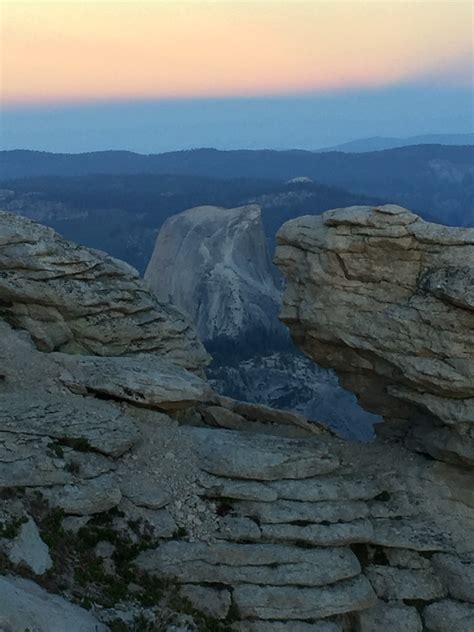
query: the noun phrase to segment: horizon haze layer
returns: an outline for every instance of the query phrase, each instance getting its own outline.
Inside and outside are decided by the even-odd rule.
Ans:
[[[75,152],[114,149],[153,153],[201,147],[224,149],[316,149],[374,136],[402,137],[444,133],[470,133],[474,131],[473,82],[472,3],[460,2],[290,2],[256,1],[250,2],[43,2],[14,2],[2,3],[0,29],[2,39],[0,145],[4,149],[20,148],[60,152]]]
[[[0,149],[27,149],[71,153],[117,149],[146,153],[156,153],[204,147],[220,149],[298,149],[315,150],[375,136],[406,138],[412,136],[438,134],[468,134],[474,132],[474,118],[471,89],[434,86],[394,86],[387,88],[341,91],[324,94],[294,96],[215,99],[191,99],[32,106],[3,108],[0,118]]]

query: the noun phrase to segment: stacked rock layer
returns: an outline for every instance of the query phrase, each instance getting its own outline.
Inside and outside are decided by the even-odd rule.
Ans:
[[[386,422],[379,427],[383,433],[405,434],[408,444],[438,459],[470,467],[474,466],[474,229],[453,228],[428,223],[402,207],[389,205],[378,208],[358,207],[329,211],[318,217],[302,217],[285,224],[279,233],[276,260],[288,279],[281,316],[302,349],[320,364],[335,368],[343,385],[355,393],[364,407],[383,416]]]
[[[466,461],[430,459],[393,439],[362,445],[345,442],[299,416],[218,397],[195,372],[205,360],[192,328],[177,313],[158,306],[132,272],[121,271],[88,286],[89,295],[79,294],[73,273],[67,305],[52,278],[50,257],[60,243],[63,283],[70,249],[73,270],[78,246],[66,243],[51,231],[8,215],[0,215],[0,278],[9,293],[1,308],[0,334],[0,629],[12,630],[36,629],[40,632],[155,629],[303,632],[395,631],[472,632],[474,615],[474,476]],[[121,302],[113,302],[125,283],[161,316],[136,321],[126,338],[128,352],[121,352],[119,332],[110,348],[89,343],[101,337],[94,328],[97,319],[76,319],[80,309],[102,303],[101,331],[113,331]],[[23,272],[12,260],[12,245],[22,233],[32,256],[23,258]],[[82,256],[99,257],[101,269],[115,269],[116,262],[81,248]],[[185,323],[183,337],[167,335],[175,322]],[[457,335],[462,335],[465,320],[457,320]],[[287,291],[296,293],[292,279]]]

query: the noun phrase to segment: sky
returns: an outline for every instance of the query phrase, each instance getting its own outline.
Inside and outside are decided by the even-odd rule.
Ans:
[[[386,1],[276,2],[269,0],[246,2],[219,1],[127,2],[102,1],[22,2],[6,0],[0,4],[0,148],[29,148],[56,151],[82,151],[117,148],[149,152],[204,146],[224,148],[290,147],[311,149],[367,136],[407,136],[425,133],[473,132],[473,2],[448,1]]]

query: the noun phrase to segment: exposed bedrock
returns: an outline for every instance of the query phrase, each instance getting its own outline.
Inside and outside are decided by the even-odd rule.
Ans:
[[[344,387],[353,391],[367,410],[383,415],[386,423],[378,425],[381,432],[405,438],[407,445],[437,459],[470,467],[474,466],[474,230],[442,226],[426,222],[406,209],[393,205],[378,208],[356,207],[329,211],[320,216],[305,216],[289,222],[282,227],[278,235],[276,262],[287,278],[281,318],[288,326],[297,344],[318,363],[336,370]]]
[[[274,331],[285,332],[276,318],[280,301],[280,293],[275,283],[275,271],[272,267],[267,250],[260,209],[256,204],[230,209],[208,206],[193,208],[169,218],[162,227],[158,236],[153,254],[144,276],[152,290],[161,301],[169,301],[191,317],[202,340],[208,341],[220,338],[234,339],[258,331],[268,334]]]
[[[63,269],[79,249],[44,230],[31,223],[31,238],[24,232],[26,267],[6,260],[18,234],[17,217],[1,215],[0,286],[10,293],[0,316],[0,630],[76,631],[158,629],[170,631],[304,632],[474,632],[474,472],[463,464],[447,463],[414,452],[398,441],[347,443],[302,416],[211,394],[204,379],[183,367],[195,368],[198,346],[191,327],[175,338],[160,338],[167,326],[137,325],[114,304],[115,289],[122,287],[123,276],[77,282],[82,273],[67,282],[52,279],[46,251],[61,242]],[[450,309],[462,311],[470,295],[455,285],[436,290],[438,294],[451,293]],[[76,322],[79,307],[98,306],[103,300],[101,328],[97,331],[95,318]],[[114,319],[125,321],[104,346],[90,348],[90,340],[102,340]],[[445,419],[419,415],[430,430],[451,428]],[[405,421],[422,428],[412,398]],[[424,358],[441,343],[436,335],[418,354]],[[56,339],[57,332],[66,332],[68,343],[43,345]],[[450,408],[468,426],[467,408]],[[448,401],[447,386],[432,395]],[[76,298],[79,289],[84,292],[84,305]],[[132,286],[148,295],[137,279]],[[39,254],[28,251],[33,241]]]
[[[291,346],[287,328],[277,319],[281,301],[281,279],[269,256],[259,206],[253,204],[236,208],[224,208],[209,206],[192,208],[169,218],[161,227],[145,276],[150,287],[160,301],[168,301],[189,316],[214,359],[207,373],[214,387],[222,393],[234,398],[297,411],[313,419],[322,420],[342,435],[364,439],[373,438],[373,422],[378,419],[359,408],[353,395],[340,388],[333,373],[319,367]],[[347,414],[354,418],[354,424],[346,423]]]
[[[191,322],[173,306],[161,303],[146,289],[135,270],[127,264],[98,251],[83,247],[64,239],[53,230],[18,215],[0,212],[0,315],[14,327],[28,330],[39,350],[105,356],[115,356],[148,353],[166,357],[175,363],[192,370],[199,370],[208,362],[208,357],[197,337]]]

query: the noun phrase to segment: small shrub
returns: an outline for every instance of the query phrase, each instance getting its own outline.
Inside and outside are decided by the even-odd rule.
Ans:
[[[72,461],[68,463],[67,463],[65,467],[65,470],[72,474],[76,476],[79,475],[80,471],[80,465],[76,461]]]
[[[21,526],[28,521],[27,517],[23,516],[23,517],[12,519],[11,521],[0,524],[0,538],[10,539],[14,539],[19,533]]]
[[[88,452],[93,450],[89,443],[87,439],[83,437],[73,438],[61,438],[60,441],[61,444],[71,448],[74,450],[81,452]]]
[[[175,539],[182,539],[187,537],[188,536],[188,532],[186,528],[182,526],[179,526],[174,532],[172,537]]]

